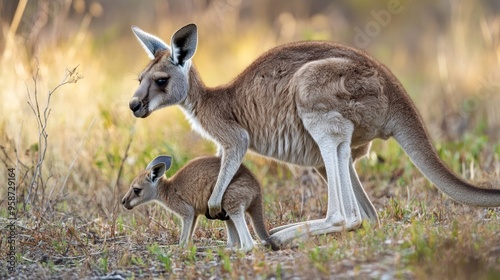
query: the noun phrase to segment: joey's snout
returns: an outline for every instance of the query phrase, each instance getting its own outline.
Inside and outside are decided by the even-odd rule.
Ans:
[[[131,206],[130,203],[130,202],[127,195],[122,199],[122,203],[123,207],[129,210],[133,208],[132,204]]]

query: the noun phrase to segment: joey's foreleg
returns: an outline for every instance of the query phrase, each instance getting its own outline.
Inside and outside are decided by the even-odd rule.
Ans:
[[[241,244],[237,229],[235,225],[233,220],[230,219],[225,221],[227,230],[227,247],[229,248],[234,247],[242,245]]]
[[[221,167],[215,186],[208,202],[208,213],[211,218],[224,220],[228,219],[226,214],[221,207],[222,198],[229,184],[238,170],[242,162],[242,160],[248,148],[249,139],[248,132],[242,128],[236,127],[222,127],[224,133],[223,137],[218,137],[220,140],[220,147],[222,148]]]
[[[182,226],[180,240],[180,245],[182,246],[186,246],[188,245],[194,230],[195,226],[196,226],[197,216],[194,215],[194,211],[189,211],[192,213],[187,213],[181,216],[182,220]]]
[[[242,212],[231,216],[231,220],[233,221],[237,231],[239,237],[240,243],[240,249],[246,252],[251,251],[253,248],[253,240],[251,236],[250,232],[245,219],[245,215],[243,211]]]

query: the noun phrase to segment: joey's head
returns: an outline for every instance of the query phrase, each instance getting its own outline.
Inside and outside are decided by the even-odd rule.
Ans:
[[[159,156],[153,160],[142,173],[135,178],[131,184],[130,188],[122,200],[122,205],[128,209],[132,209],[136,206],[157,199],[158,195],[158,188],[160,182],[164,176],[165,171],[169,169],[171,165],[172,159],[170,156]]]
[[[134,116],[140,118],[145,118],[154,111],[163,107],[177,104],[185,99],[188,94],[189,88],[189,72],[191,65],[191,59],[196,51],[197,43],[197,28],[195,24],[188,24],[175,32],[171,39],[171,44],[170,46],[157,37],[143,31],[137,27],[133,25],[132,30],[148,55],[152,60],[145,69],[139,76],[139,86],[129,103],[129,107],[133,112]]]

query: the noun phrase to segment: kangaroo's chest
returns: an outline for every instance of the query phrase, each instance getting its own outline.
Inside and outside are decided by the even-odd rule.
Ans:
[[[294,110],[282,110],[278,111],[257,114],[258,118],[253,118],[253,123],[245,122],[245,128],[249,134],[249,149],[255,153],[281,161],[304,166],[322,166],[322,159],[318,147],[314,141],[303,126],[301,121],[296,114]],[[221,139],[214,137],[215,133],[211,132],[209,128],[202,125],[197,116],[192,113],[188,110],[183,110],[193,130],[200,134],[201,136],[217,145],[220,150]],[[220,133],[216,135],[224,135]]]
[[[212,134],[207,131],[201,124],[197,116],[196,115],[192,113],[192,111],[181,107],[181,111],[182,110],[191,126],[191,128],[199,134],[204,138],[212,142],[217,145],[218,149],[220,145],[219,141],[215,139],[216,138],[212,136]]]

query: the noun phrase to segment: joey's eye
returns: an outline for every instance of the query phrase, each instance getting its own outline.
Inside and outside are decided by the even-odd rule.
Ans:
[[[141,189],[137,188],[133,188],[134,193],[137,195],[141,192]]]
[[[168,79],[166,78],[158,78],[160,79],[156,79],[155,82],[159,87],[163,87],[166,86],[166,85],[168,81]]]

